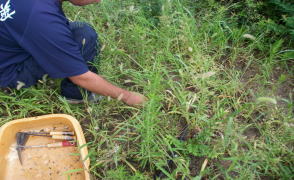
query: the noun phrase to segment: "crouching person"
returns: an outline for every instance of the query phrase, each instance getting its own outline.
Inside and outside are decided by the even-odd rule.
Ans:
[[[93,94],[98,94],[118,99],[129,105],[138,105],[144,103],[146,99],[143,95],[120,88],[110,83],[97,74],[97,69],[91,64],[99,53],[100,47],[97,34],[93,28],[86,23],[80,22],[69,22],[62,11],[60,0],[35,0],[17,1],[5,0],[0,2],[0,79],[0,87],[6,87],[15,88],[19,86],[28,87],[33,85],[46,74],[53,78],[63,78],[61,85],[61,93],[70,103],[78,103],[83,102],[83,98],[79,88],[85,89],[89,97],[93,99]],[[99,2],[99,0],[69,0],[76,5],[86,5],[92,3]]]

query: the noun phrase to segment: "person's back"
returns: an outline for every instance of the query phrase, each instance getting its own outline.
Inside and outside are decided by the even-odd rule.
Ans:
[[[23,28],[17,28],[19,30],[15,30],[18,25],[19,27],[23,26],[24,27],[29,15],[32,8],[32,0],[11,2],[11,0],[1,0],[0,3],[0,87],[2,86],[4,87],[8,85],[12,79],[16,79],[16,73],[14,73],[17,69],[17,64],[22,62],[26,60],[30,55],[18,44],[21,38],[21,34],[23,34]]]
[[[115,98],[120,97],[121,100],[130,105],[143,103],[145,98],[141,95],[121,89],[109,83],[99,76],[95,67],[91,65],[99,51],[99,45],[96,31],[89,24],[81,22],[69,22],[62,11],[61,4],[62,0],[0,0],[0,87],[9,87],[13,88],[24,87],[29,87],[35,84],[41,79],[43,75],[47,74],[52,78],[63,78],[61,85],[61,95],[70,100],[84,101],[78,86],[82,87],[91,92]],[[68,0],[75,5],[85,5],[98,2],[101,0]]]
[[[16,72],[20,70],[22,63],[33,57],[37,64],[52,78],[63,78],[83,73],[87,71],[86,64],[81,56],[79,48],[76,42],[73,41],[71,32],[68,26],[68,22],[61,9],[61,5],[59,0],[35,0],[17,1],[5,0],[1,6],[0,39],[0,86],[6,86],[17,77]],[[71,60],[71,63],[66,63],[65,60]]]

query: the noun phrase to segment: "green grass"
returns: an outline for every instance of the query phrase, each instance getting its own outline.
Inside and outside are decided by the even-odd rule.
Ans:
[[[293,55],[289,40],[272,37],[265,31],[253,31],[250,26],[237,26],[229,15],[230,7],[222,5],[214,1],[196,2],[189,0],[176,1],[162,0],[153,2],[133,0],[118,1],[108,0],[99,4],[83,7],[74,7],[66,3],[64,7],[69,19],[89,22],[98,31],[102,46],[100,70],[102,75],[119,86],[145,94],[150,99],[143,109],[132,108],[114,100],[104,99],[100,104],[69,105],[59,94],[58,83],[49,79],[32,88],[9,92],[0,92],[0,126],[13,119],[53,113],[65,113],[75,116],[81,123],[88,142],[91,162],[91,173],[97,179],[152,179],[155,169],[161,169],[169,179],[283,179],[292,179],[294,173],[293,92]],[[192,135],[185,142],[177,139],[186,123]],[[170,152],[174,152],[178,155],[172,158],[176,166],[173,172],[163,169],[171,157]],[[243,34],[252,34],[257,38],[253,40],[244,38]]]

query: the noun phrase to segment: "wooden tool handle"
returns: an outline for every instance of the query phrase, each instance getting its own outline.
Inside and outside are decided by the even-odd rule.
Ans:
[[[56,135],[66,135],[73,136],[74,134],[74,132],[69,132],[65,131],[63,132],[50,132],[50,135],[53,135],[51,136]]]
[[[74,136],[68,136],[58,135],[54,135],[53,134],[52,139],[67,140],[69,141],[76,140],[76,137]]]

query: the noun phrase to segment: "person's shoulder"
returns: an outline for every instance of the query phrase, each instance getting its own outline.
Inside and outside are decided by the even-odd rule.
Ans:
[[[59,0],[32,0],[30,1],[35,1],[34,5],[34,9],[33,7],[32,11],[34,14],[41,13],[48,13],[52,14],[56,13],[60,13],[61,5],[61,1]]]
[[[21,22],[26,23],[29,18],[38,19],[43,14],[49,14],[60,13],[61,5],[61,4],[60,0],[0,0],[0,21],[2,22],[7,21],[5,22],[9,21],[9,23],[17,23]]]
[[[34,0],[32,1],[36,1],[32,10],[29,21],[28,23],[35,28],[37,27],[40,28],[48,28],[48,26],[54,24],[58,23],[61,24],[65,24],[66,22],[66,18],[63,12],[61,5],[61,1],[59,0]]]

